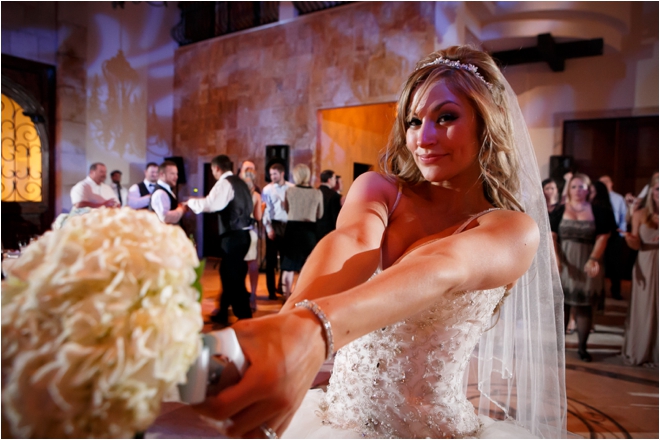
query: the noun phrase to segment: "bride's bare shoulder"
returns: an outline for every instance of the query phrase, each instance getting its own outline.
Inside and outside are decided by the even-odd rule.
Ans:
[[[389,199],[392,197],[396,197],[399,185],[395,179],[389,178],[377,172],[369,171],[359,176],[352,184],[348,196],[349,198],[358,199]]]
[[[484,226],[508,238],[514,236],[527,242],[538,242],[540,232],[537,224],[532,217],[523,212],[502,209],[492,212],[478,219],[479,226]]]

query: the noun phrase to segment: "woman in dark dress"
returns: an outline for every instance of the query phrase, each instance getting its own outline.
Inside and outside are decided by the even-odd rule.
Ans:
[[[583,174],[577,173],[570,179],[566,204],[554,210],[551,217],[551,225],[564,296],[565,310],[565,326],[572,307],[575,315],[579,341],[578,354],[583,361],[590,362],[591,357],[587,350],[587,342],[593,319],[593,307],[604,290],[604,272],[602,266],[602,260],[608,239],[614,223],[613,214],[605,209],[589,202],[589,194],[590,178]]]

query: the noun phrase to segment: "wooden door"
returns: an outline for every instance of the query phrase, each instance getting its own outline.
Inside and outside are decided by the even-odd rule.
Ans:
[[[658,170],[658,141],[658,116],[612,118],[564,121],[563,154],[572,157],[576,171],[586,174],[595,180],[604,175],[609,175],[613,181],[614,191],[623,194],[629,193],[637,194],[645,185],[652,174]]]

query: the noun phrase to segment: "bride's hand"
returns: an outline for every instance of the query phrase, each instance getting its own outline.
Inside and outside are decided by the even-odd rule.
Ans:
[[[321,324],[311,312],[305,309],[298,308],[291,311],[261,318],[239,321],[233,327],[246,358],[250,365],[239,383],[224,390],[216,396],[210,397],[203,403],[194,407],[200,414],[219,420],[232,419],[232,426],[228,429],[230,436],[260,438],[265,436],[259,426],[263,425],[272,429],[279,435],[285,430],[325,360],[325,342],[323,338]]]

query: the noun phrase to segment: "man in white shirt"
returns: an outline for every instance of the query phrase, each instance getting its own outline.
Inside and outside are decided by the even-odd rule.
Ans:
[[[153,191],[155,190],[158,177],[158,165],[153,162],[149,162],[146,166],[144,173],[145,177],[143,181],[133,185],[129,188],[128,195],[128,206],[134,209],[148,209]]]
[[[609,238],[605,253],[605,261],[606,277],[611,279],[611,294],[614,299],[621,300],[621,275],[624,262],[622,258],[624,240],[623,235],[627,230],[627,224],[626,220],[627,210],[627,205],[623,196],[613,191],[613,183],[609,175],[603,175],[599,179],[607,188],[615,219],[618,229],[618,234],[612,233]]]
[[[159,179],[157,180],[156,187],[151,196],[150,208],[158,217],[162,222],[168,224],[179,225],[181,218],[185,212],[185,205],[179,204],[174,192],[178,178],[178,169],[176,163],[169,161],[164,161],[159,167]]]
[[[120,207],[119,202],[114,192],[110,186],[104,183],[107,176],[107,169],[105,165],[101,163],[94,163],[90,166],[88,176],[83,180],[74,185],[71,190],[71,201],[73,209],[88,207],[92,208],[107,207]]]
[[[121,182],[122,172],[118,170],[113,170],[110,175],[111,177],[111,181],[110,185],[117,197],[121,206],[127,206],[127,193],[125,188],[121,186]]]
[[[262,192],[262,199],[266,206],[262,219],[264,225],[267,233],[266,248],[266,268],[267,286],[269,294],[269,299],[273,300],[277,298],[276,294],[275,271],[277,267],[278,255],[283,244],[283,238],[287,220],[287,213],[283,204],[284,203],[286,190],[295,185],[285,180],[285,169],[282,164],[276,163],[269,168],[269,175],[272,182],[265,186]]]
[[[245,281],[248,271],[248,264],[244,259],[249,249],[251,241],[249,231],[252,224],[251,214],[253,210],[252,195],[246,184],[238,177],[233,175],[231,169],[232,165],[228,155],[218,155],[211,161],[211,170],[217,181],[207,196],[203,198],[191,198],[186,204],[195,214],[214,212],[218,213],[219,242],[221,261],[219,271],[222,288],[218,311],[211,316],[211,320],[222,325],[228,325],[228,310],[231,305],[234,315],[239,319],[251,318],[250,295],[246,288]]]

